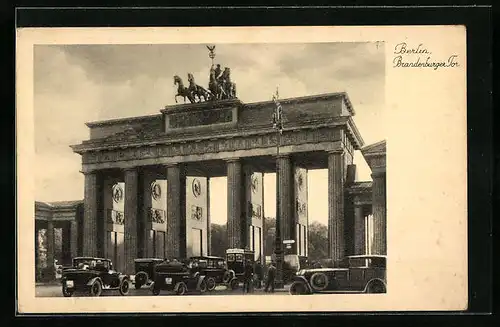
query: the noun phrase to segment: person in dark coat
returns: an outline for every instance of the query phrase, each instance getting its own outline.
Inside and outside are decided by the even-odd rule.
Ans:
[[[264,278],[263,273],[263,267],[260,261],[261,260],[259,260],[256,265],[255,273],[258,279],[258,287],[261,288],[262,286],[262,282]]]
[[[267,292],[268,292],[269,287],[271,292],[274,292],[275,285],[276,269],[276,268],[273,263],[271,263],[268,269],[266,283],[264,291]]]
[[[253,279],[254,270],[251,261],[248,260],[246,263],[244,271],[244,284],[243,291],[244,293],[248,293],[250,292]]]

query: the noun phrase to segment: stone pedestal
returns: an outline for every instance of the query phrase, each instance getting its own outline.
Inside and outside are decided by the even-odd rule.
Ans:
[[[277,164],[279,168],[277,178],[279,190],[279,195],[280,199],[279,203],[280,207],[280,217],[281,237],[282,241],[287,240],[295,239],[295,204],[293,200],[294,196],[294,175],[293,164],[290,157],[285,155],[280,155],[277,159]]]
[[[245,224],[243,224],[242,209],[242,194],[243,182],[242,165],[239,159],[227,160],[227,216],[228,214],[227,223],[228,248],[241,248],[245,246],[244,238],[243,236]]]
[[[85,173],[84,184],[84,211],[83,234],[83,255],[86,256],[94,257],[98,255],[98,249],[97,245],[98,239],[98,195],[99,191],[98,180],[98,176],[96,172],[91,172],[89,173]]]
[[[336,261],[343,259],[345,255],[344,232],[344,176],[343,172],[344,160],[342,151],[330,152],[328,156],[328,210],[329,214],[328,225],[329,253],[330,258]]]
[[[134,259],[138,257],[137,249],[138,247],[138,226],[139,208],[140,208],[138,195],[139,191],[139,172],[135,169],[125,170],[124,214],[124,239],[125,273],[130,274],[134,274]]]
[[[385,192],[386,184],[386,172],[377,172],[372,174],[373,183],[372,192],[373,227],[373,237],[372,254],[387,255],[386,230],[386,196]]]
[[[366,250],[366,244],[365,235],[366,231],[365,220],[363,209],[363,206],[359,204],[355,204],[354,211],[354,255],[361,255],[365,254]]]
[[[166,252],[168,258],[176,258],[180,259],[186,257],[186,242],[185,244],[186,235],[186,177],[183,165],[173,165],[167,166],[167,241],[166,239],[167,247]]]

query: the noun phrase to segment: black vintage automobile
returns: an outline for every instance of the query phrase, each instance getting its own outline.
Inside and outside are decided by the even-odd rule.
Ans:
[[[213,291],[218,285],[227,283],[230,273],[227,267],[225,259],[221,257],[213,256],[198,256],[194,257],[191,257],[188,264],[193,272],[197,271],[206,278],[207,287],[208,291]]]
[[[149,285],[153,282],[154,278],[154,267],[158,264],[164,261],[164,259],[156,258],[139,258],[134,260],[135,266],[135,272],[134,283],[136,289],[140,289],[143,285]]]
[[[316,268],[300,270],[293,279],[293,283],[290,287],[290,294],[295,295],[318,293],[386,293],[386,257],[378,255],[359,255],[357,256],[349,256],[343,261],[338,263],[337,267],[327,268]]]
[[[226,249],[226,259],[228,271],[224,277],[224,281],[230,288],[234,290],[239,288],[240,282],[244,282],[244,276],[245,268],[248,263],[255,266],[255,255],[254,251],[249,250],[245,249],[238,249],[235,248],[231,249]],[[258,288],[262,285],[259,282],[258,277],[254,272],[253,284],[254,288]]]
[[[127,295],[129,292],[130,280],[129,276],[113,270],[112,262],[108,259],[91,257],[74,257],[72,267],[64,268],[62,272],[62,276],[61,280],[62,286],[62,292],[65,297],[70,297],[76,292],[86,293],[92,296],[100,296],[103,291],[118,290],[121,295]]]
[[[159,295],[162,290],[173,292],[178,295],[183,295],[189,292],[196,292],[203,293],[207,291],[207,284],[205,278],[205,276],[201,275],[199,271],[192,270],[187,264],[182,262],[165,260],[164,262],[156,265],[155,268],[154,280],[150,288],[154,296],[155,295]]]

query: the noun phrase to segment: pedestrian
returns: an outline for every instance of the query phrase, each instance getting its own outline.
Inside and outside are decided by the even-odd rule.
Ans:
[[[260,264],[260,259],[259,257],[259,261],[257,261],[255,269],[255,273],[257,277],[257,287],[260,289],[262,287],[263,273],[263,268],[261,262]]]
[[[249,293],[251,288],[251,286],[253,279],[253,275],[254,271],[253,266],[250,260],[247,260],[246,264],[244,268],[244,283],[243,292],[245,293]]]
[[[275,285],[276,267],[275,267],[273,262],[272,262],[269,267],[268,270],[265,288],[264,291],[267,292],[268,292],[269,287],[271,292],[274,292]]]

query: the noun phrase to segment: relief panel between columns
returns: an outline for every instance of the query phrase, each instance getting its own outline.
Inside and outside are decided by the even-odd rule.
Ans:
[[[186,179],[186,233],[187,257],[191,256],[208,255],[208,201],[208,182],[206,177],[194,177],[188,176]]]

